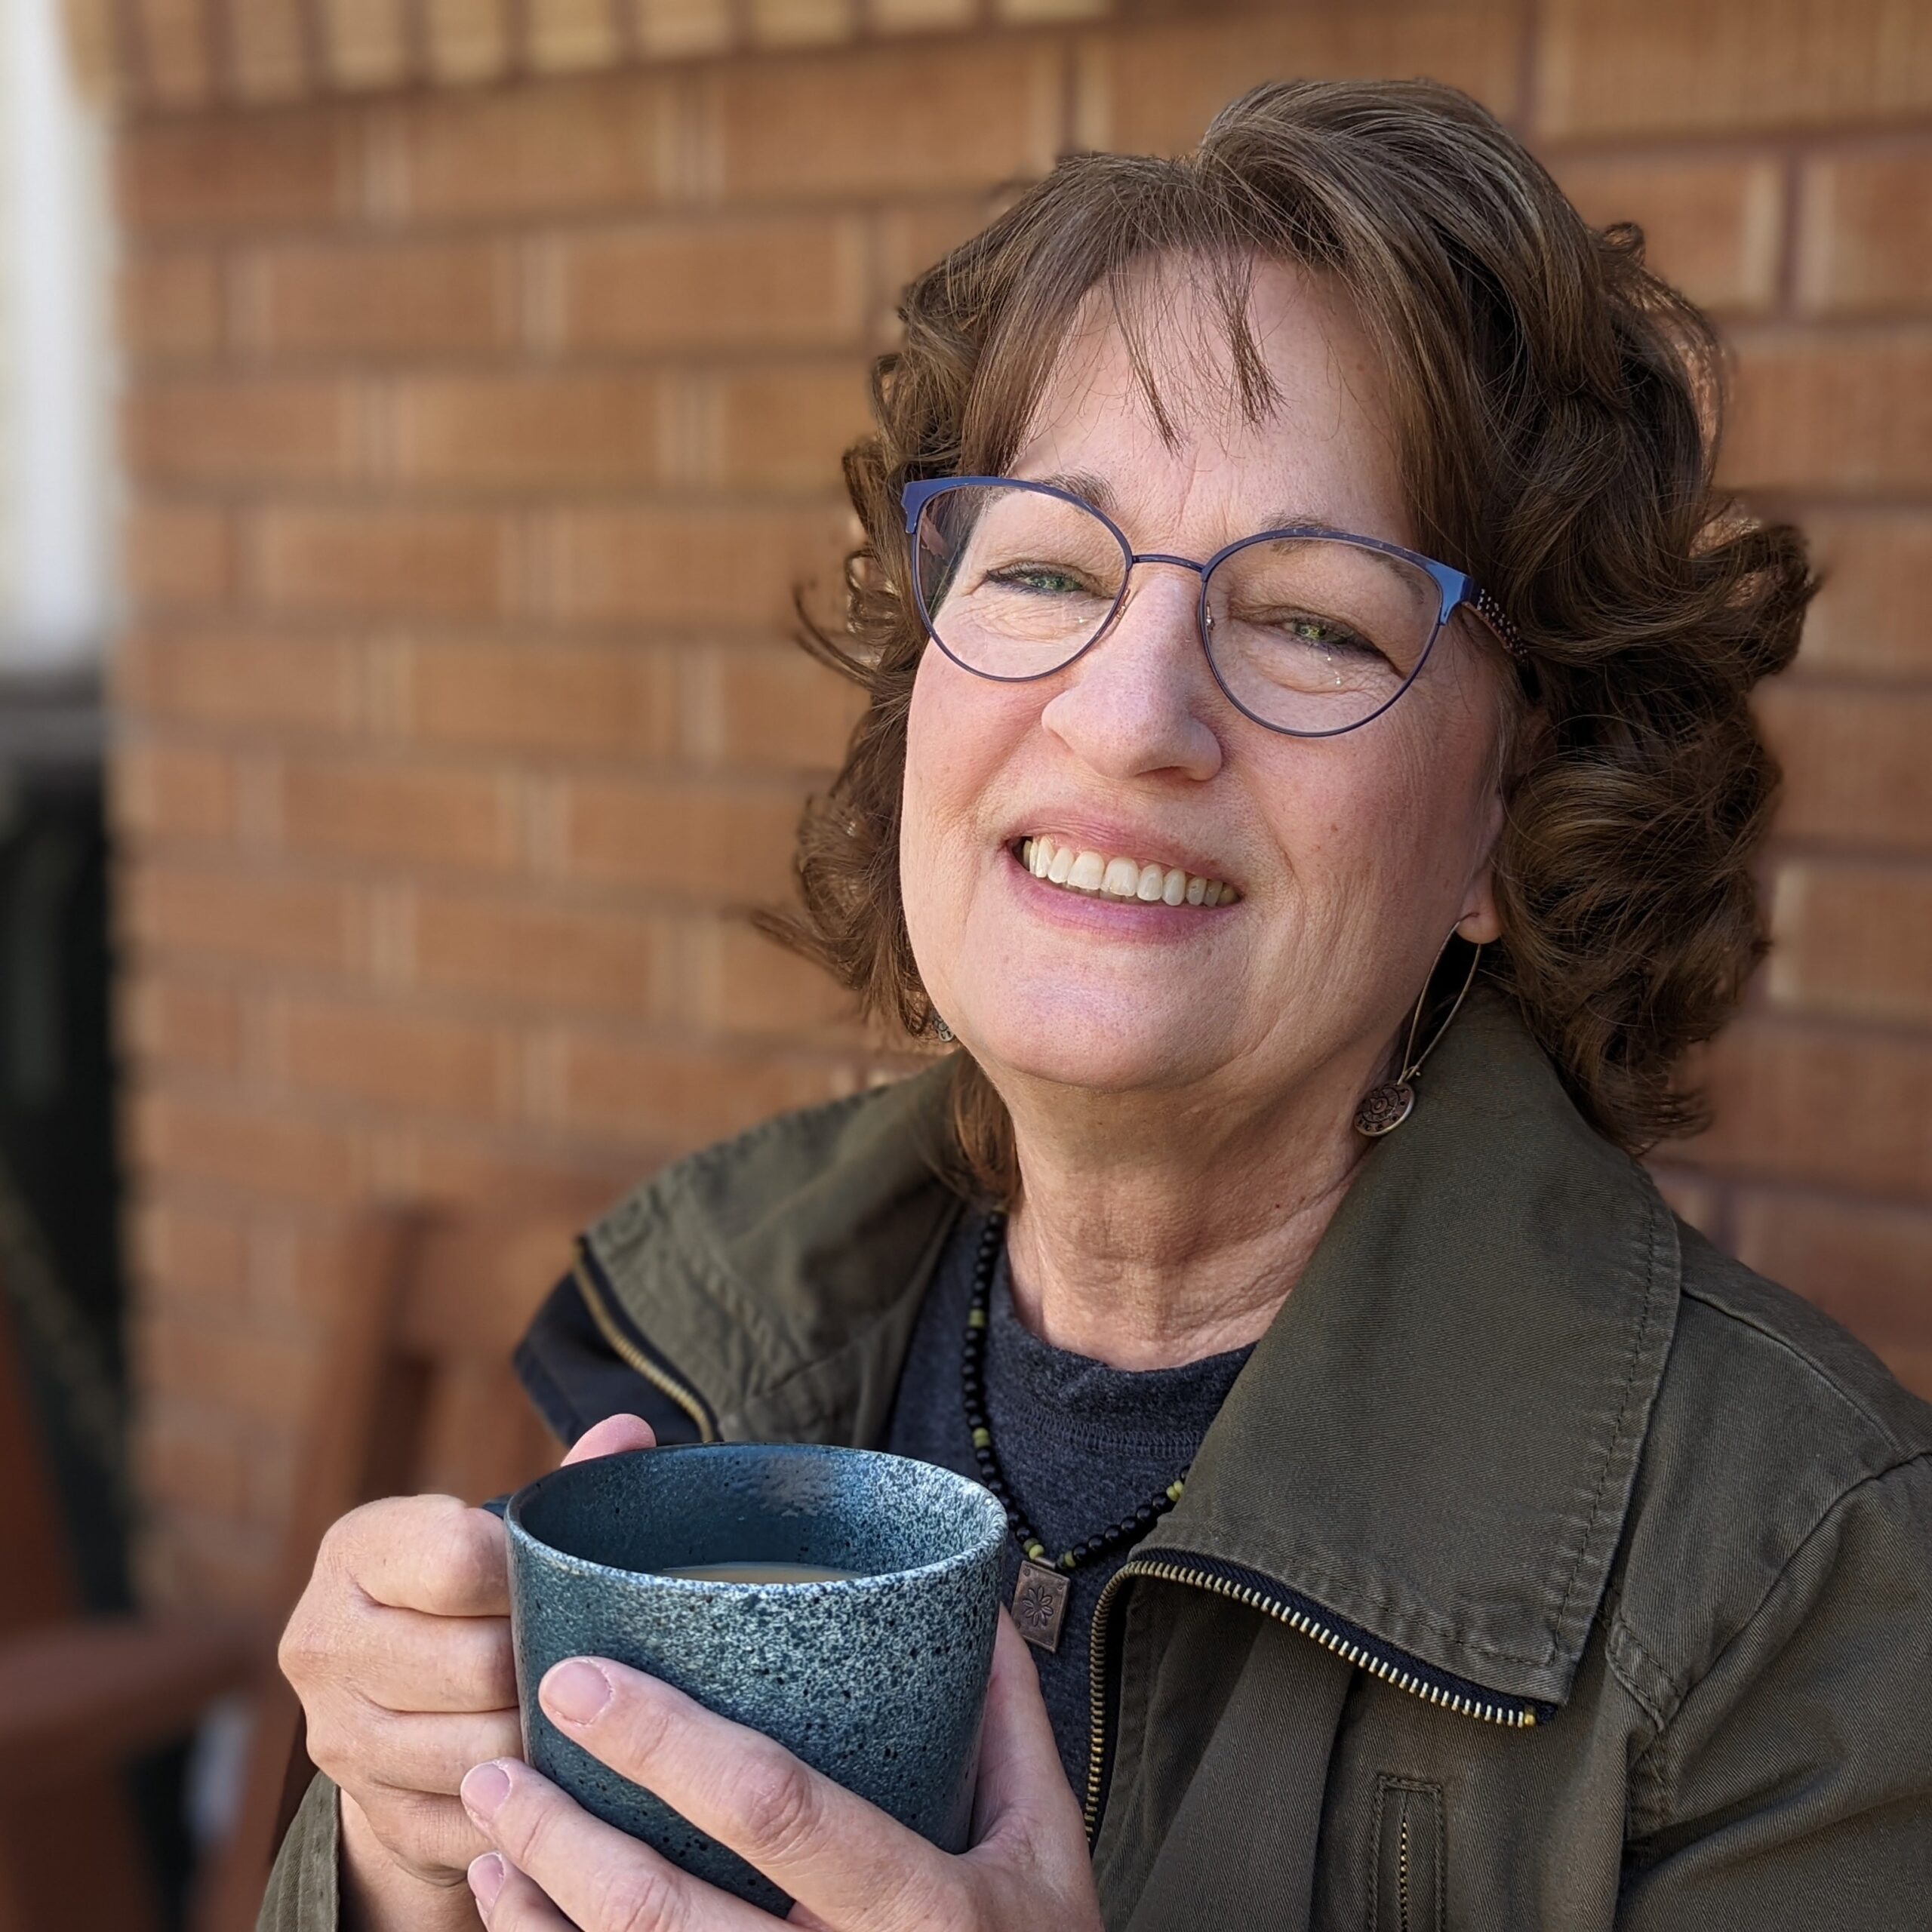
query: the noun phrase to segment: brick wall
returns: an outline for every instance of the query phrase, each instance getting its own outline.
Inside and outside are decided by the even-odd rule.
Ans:
[[[784,888],[789,823],[852,715],[845,693],[784,645],[793,580],[826,580],[845,528],[835,469],[903,279],[983,218],[996,190],[1071,145],[1178,147],[1238,88],[1268,75],[1426,72],[1469,88],[1526,130],[1592,218],[1643,220],[1660,264],[1721,315],[1738,349],[1743,392],[1728,465],[1761,500],[1801,515],[1836,568],[1798,672],[1764,707],[1792,780],[1770,875],[1780,950],[1713,1060],[1721,1124],[1666,1168],[1676,1198],[1721,1240],[1833,1307],[1932,1392],[1932,639],[1919,617],[1932,534],[1932,17],[1906,0],[1629,0],[1275,6],[1255,17],[1084,5],[672,7],[416,5],[402,53],[351,58],[350,26],[386,47],[383,5],[218,9],[248,45],[210,38],[217,10],[158,0],[112,10],[146,38],[106,47],[122,93],[130,617],[118,648],[120,889],[149,1580],[164,1595],[244,1598],[260,1588],[347,1217],[377,1195],[478,1198],[515,1186],[594,1200],[672,1152],[776,1109],[850,1089],[881,1062],[821,982],[749,934],[743,909]],[[714,20],[712,42],[650,41],[673,17]],[[585,76],[544,73],[572,20]],[[803,53],[770,44],[806,20],[827,45]]]

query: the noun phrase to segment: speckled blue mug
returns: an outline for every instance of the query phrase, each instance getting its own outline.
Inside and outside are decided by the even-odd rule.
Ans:
[[[779,1888],[644,1789],[617,1775],[552,1725],[537,1703],[536,1687],[555,1663],[581,1654],[608,1657],[654,1675],[726,1717],[764,1732],[812,1766],[949,1851],[964,1848],[997,1615],[1004,1513],[986,1490],[955,1474],[905,1457],[819,1445],[708,1444],[632,1451],[568,1466],[536,1480],[506,1506],[515,1657],[527,1761],[595,1815],[650,1844],[683,1868],[742,1898],[782,1913],[790,1903]],[[838,1580],[771,1584],[667,1577],[662,1571],[742,1562],[797,1564],[857,1573]]]

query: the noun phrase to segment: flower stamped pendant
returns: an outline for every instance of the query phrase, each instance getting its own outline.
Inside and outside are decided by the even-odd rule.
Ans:
[[[1367,1137],[1379,1137],[1392,1131],[1407,1120],[1414,1105],[1414,1089],[1404,1081],[1377,1085],[1363,1097],[1355,1113],[1353,1122],[1355,1131]]]
[[[1057,1650],[1071,1585],[1067,1575],[1029,1558],[1020,1562],[1012,1602],[1012,1613],[1018,1632],[1029,1643],[1051,1654]]]

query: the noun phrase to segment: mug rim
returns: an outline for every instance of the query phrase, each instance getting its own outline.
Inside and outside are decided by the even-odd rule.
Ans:
[[[1004,1510],[989,1491],[970,1477],[922,1459],[833,1444],[716,1442],[676,1444],[626,1451],[552,1469],[529,1481],[511,1496],[503,1509],[506,1530],[545,1559],[590,1579],[606,1579],[698,1592],[820,1591],[900,1584],[909,1579],[931,1579],[983,1561],[989,1552],[997,1552],[1008,1530]],[[545,1540],[522,1521],[523,1507],[546,1487],[593,1466],[648,1457],[688,1454],[760,1454],[863,1459],[907,1464],[964,1492],[975,1503],[983,1501],[989,1514],[986,1532],[953,1553],[921,1564],[838,1578],[780,1583],[670,1576],[661,1571],[626,1568],[582,1557]]]

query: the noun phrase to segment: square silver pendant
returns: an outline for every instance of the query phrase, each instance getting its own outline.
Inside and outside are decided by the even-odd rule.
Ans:
[[[1012,1602],[1012,1613],[1020,1634],[1033,1645],[1051,1653],[1057,1650],[1071,1585],[1068,1575],[1029,1558],[1020,1563]]]

